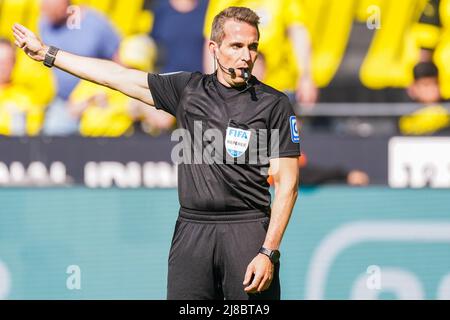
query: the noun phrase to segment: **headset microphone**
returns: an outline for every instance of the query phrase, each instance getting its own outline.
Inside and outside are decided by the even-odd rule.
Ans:
[[[250,78],[250,73],[248,69],[247,68],[243,68],[245,69],[242,69],[242,73],[241,75],[244,80],[247,84],[247,86],[249,86],[248,82]],[[228,71],[230,75],[232,75],[236,76],[236,73],[234,68],[228,68],[227,71]]]
[[[246,82],[250,79],[250,74],[247,68],[245,68],[244,70],[243,68],[242,75],[243,77]]]
[[[250,73],[248,69],[247,68],[243,68],[245,69],[242,69],[242,73],[241,75],[244,80],[247,81],[250,79]],[[230,68],[232,67],[226,69],[223,65],[222,66],[218,60],[217,61],[223,71],[227,71],[230,75],[232,75],[236,76],[236,72],[234,68]]]
[[[225,68],[220,62],[218,58],[214,55],[215,59],[219,65],[222,70],[227,73],[233,76],[236,76],[236,70],[233,68]],[[242,73],[241,75],[244,80],[247,84],[247,86],[249,86],[248,82],[251,76],[249,71],[247,68],[243,68],[245,69],[242,69]]]

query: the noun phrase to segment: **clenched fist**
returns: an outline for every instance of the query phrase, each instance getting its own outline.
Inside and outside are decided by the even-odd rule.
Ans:
[[[17,23],[12,28],[15,40],[15,45],[20,48],[31,58],[36,61],[40,62],[44,61],[45,55],[48,49],[48,47],[44,45],[40,39],[31,31],[22,25]]]

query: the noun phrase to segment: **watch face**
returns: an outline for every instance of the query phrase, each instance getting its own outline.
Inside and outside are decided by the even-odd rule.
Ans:
[[[272,250],[271,259],[273,263],[279,262],[278,261],[280,257],[280,252],[278,250],[274,250],[273,252]]]
[[[280,251],[278,250],[270,250],[263,247],[261,247],[259,253],[266,255],[270,260],[273,264],[277,263],[280,257]]]

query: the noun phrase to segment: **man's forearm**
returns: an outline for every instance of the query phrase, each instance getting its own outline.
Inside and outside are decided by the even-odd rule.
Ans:
[[[154,102],[148,87],[147,77],[147,73],[139,70],[129,69],[122,66],[112,61],[86,57],[76,55],[60,50],[57,54],[54,62],[54,66],[79,78],[119,91],[128,96],[141,101],[148,105],[153,106]],[[41,50],[39,54],[45,56],[48,47],[45,46],[45,50]]]
[[[120,91],[128,96],[139,100],[149,105],[154,106],[154,101],[149,89],[148,81],[146,72],[132,69],[128,69],[111,61],[85,57],[74,55],[60,50],[56,55],[56,59],[52,62],[54,66],[77,77]],[[35,34],[24,26],[20,24],[15,23],[12,28],[16,46],[20,48],[32,59],[41,63],[44,61],[49,49]],[[54,57],[55,53],[52,51],[50,55]],[[48,61],[50,65],[52,61]]]
[[[97,84],[115,89],[117,89],[117,85],[114,80],[116,75],[120,74],[125,68],[118,64],[111,61],[75,55],[61,50],[57,54],[54,64],[54,66],[77,77]],[[43,60],[48,49],[47,45],[41,54]]]
[[[280,190],[276,191],[275,197],[273,202],[270,222],[269,226],[263,246],[269,249],[279,249],[283,236],[288,224],[294,206],[297,198],[298,193],[297,188],[289,190]]]

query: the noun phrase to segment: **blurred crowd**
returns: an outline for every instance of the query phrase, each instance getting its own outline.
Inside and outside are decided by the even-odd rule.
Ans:
[[[115,61],[126,66],[148,72],[202,71],[208,73],[213,72],[214,63],[206,49],[212,21],[215,15],[227,6],[246,6],[255,10],[261,18],[260,54],[253,74],[263,81],[288,95],[292,101],[303,108],[314,108],[317,102],[387,102],[414,101],[424,104],[424,108],[413,114],[402,117],[399,122],[400,131],[405,134],[422,134],[449,127],[450,117],[440,103],[450,97],[450,64],[446,62],[450,56],[450,0],[403,0],[399,1],[363,0],[145,0],[122,1],[114,0],[0,0],[0,136],[33,136],[37,135],[60,136],[112,137],[127,136],[140,132],[156,135],[174,128],[175,119],[162,111],[158,111],[111,90],[78,79],[56,69],[51,70],[30,60],[12,45],[11,25],[16,22],[22,23],[40,36],[44,42],[76,54]]]

